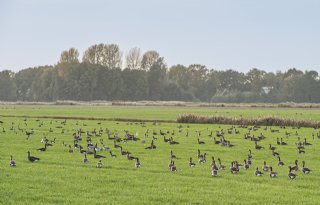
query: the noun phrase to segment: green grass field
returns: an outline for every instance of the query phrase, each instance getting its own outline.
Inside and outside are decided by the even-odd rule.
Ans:
[[[243,139],[244,135],[249,132],[248,128],[236,128],[241,134],[229,134],[225,131],[232,125],[209,125],[165,123],[154,123],[148,122],[144,124],[108,121],[80,120],[67,120],[66,125],[61,124],[63,120],[13,117],[0,117],[4,123],[0,126],[0,204],[294,204],[319,204],[320,196],[319,184],[320,152],[319,147],[320,141],[317,137],[318,130],[308,128],[294,129],[290,127],[284,129],[275,127],[271,129],[280,129],[279,133],[275,133],[263,127],[255,131],[251,129],[251,135],[257,136],[262,133],[266,138],[258,143],[266,148],[260,151],[255,149],[253,141]],[[203,114],[217,113],[223,115],[236,116],[241,115],[250,117],[269,114],[306,119],[319,120],[320,110],[288,109],[284,110],[270,109],[233,109],[170,107],[131,107],[49,106],[0,106],[1,115],[52,116],[121,118],[128,118],[158,120],[175,120],[178,114],[187,112]],[[89,163],[83,164],[84,155],[79,153],[78,149],[72,149],[74,153],[69,153],[67,147],[61,145],[62,141],[73,146],[73,138],[72,134],[81,128],[84,132],[103,129],[102,137],[92,137],[93,144],[98,143],[98,147],[102,146],[99,141],[103,139],[105,144],[118,158],[111,158],[108,151],[98,151],[98,154],[106,156],[103,160],[103,168],[97,170],[96,165],[99,159],[94,159],[92,155],[88,155]],[[106,127],[110,130],[113,135],[117,131],[122,139],[126,130],[140,138],[140,141],[128,141],[119,143],[134,156],[138,156],[143,166],[139,169],[135,168],[135,162],[121,155],[119,149],[113,147],[113,140],[107,140]],[[231,174],[229,169],[232,160],[236,160],[242,164],[248,153],[249,148],[253,153],[253,165],[248,171],[241,168],[238,174]],[[288,175],[288,165],[294,166],[294,159],[298,159],[300,168],[304,159],[308,168],[313,169],[311,174],[303,174],[300,170],[296,172],[297,176],[295,180],[289,180]],[[214,144],[213,138],[207,135],[212,131],[214,137],[216,132],[222,129],[226,132],[223,136],[236,147],[225,147]],[[264,159],[278,174],[278,178],[270,178],[267,171],[262,177],[253,176],[256,167],[262,168]],[[220,157],[227,170],[219,170],[219,177],[211,177],[211,156]],[[56,137],[56,143],[44,152],[39,152],[35,150],[44,146],[40,141],[45,136],[52,141]],[[298,140],[298,136],[302,142],[306,138],[312,145],[305,148],[306,154],[299,154],[295,144]],[[277,167],[277,158],[273,156],[268,148],[270,143],[276,147],[285,166]],[[178,172],[170,172],[168,168],[171,149],[178,158],[175,161]],[[181,144],[171,145],[164,141],[159,131],[171,131],[166,137],[172,137]],[[198,163],[197,152],[198,148],[203,153],[207,153],[207,162],[203,164]],[[153,130],[157,133],[155,143],[158,149],[150,150],[144,149],[151,144]],[[27,150],[34,156],[41,158],[39,162],[32,163],[27,160]],[[286,146],[276,145],[276,137],[281,137],[289,144]],[[15,167],[8,166],[11,154],[18,165]],[[79,143],[86,149],[86,134],[84,133]],[[200,140],[205,141],[204,145],[197,144],[197,131],[201,131]],[[193,169],[187,165],[191,156],[196,165]],[[35,130],[33,134],[28,140],[25,131]],[[145,132],[149,128],[149,136],[145,138]],[[285,131],[292,133],[290,137],[286,137]],[[177,132],[180,125],[182,132]],[[188,129],[189,137],[185,136]],[[49,132],[50,127],[54,132]],[[175,135],[171,134],[174,129]]]

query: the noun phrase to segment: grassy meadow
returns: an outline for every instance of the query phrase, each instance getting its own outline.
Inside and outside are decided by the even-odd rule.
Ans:
[[[0,143],[0,204],[293,204],[319,204],[320,198],[320,172],[320,140],[317,136],[320,130],[309,128],[296,128],[262,127],[256,130],[250,126],[246,128],[234,127],[232,133],[226,132],[232,125],[187,124],[146,122],[145,124],[124,122],[68,119],[64,125],[62,119],[50,119],[15,117],[8,116],[58,116],[137,119],[154,120],[175,120],[180,113],[214,114],[252,117],[262,115],[275,115],[303,119],[320,120],[320,109],[219,108],[139,106],[135,107],[113,106],[61,106],[1,105],[0,110]],[[73,133],[80,129],[84,131],[80,144],[87,150],[86,132],[103,129],[101,137],[92,136],[92,143],[101,147],[100,138],[109,149],[96,153],[107,157],[102,160],[103,166],[100,170],[95,167],[99,160],[88,154],[89,163],[85,165],[82,161],[85,156],[73,147]],[[116,132],[123,139],[126,131],[141,139],[137,141],[122,141],[118,144],[140,159],[142,165],[140,169],[135,168],[135,161],[128,160],[126,156],[122,156],[118,148],[114,148],[113,141],[108,139],[106,132],[107,127],[113,136]],[[252,149],[253,163],[249,170],[240,169],[239,173],[231,174],[229,170],[232,161],[236,160],[242,164],[248,153],[248,149]],[[301,169],[303,159],[308,168],[312,169],[312,173],[304,174],[299,169],[295,180],[288,179],[288,165],[293,166],[296,158]],[[255,167],[262,169],[264,160],[278,173],[278,178],[270,178],[268,171],[261,177],[254,176]],[[227,169],[219,170],[218,177],[212,177],[210,164],[212,155],[216,161],[219,157]],[[225,131],[224,137],[235,147],[226,147],[214,144],[213,137],[217,138],[216,131]],[[244,139],[245,134],[250,132],[251,137],[263,134],[266,138],[258,142],[265,149],[256,151],[253,141]],[[276,147],[285,166],[277,167],[278,159],[270,154],[269,143]],[[300,141],[304,142],[304,138],[313,145],[305,147],[305,154],[298,154],[295,142]],[[45,137],[50,140],[56,139],[55,143],[44,152],[35,151],[45,145],[41,141]],[[178,159],[174,159],[177,168],[176,173],[168,170],[171,149]],[[166,138],[173,137],[179,144],[171,145],[163,140],[160,130],[164,132],[168,131]],[[198,164],[197,149],[207,154],[207,163]],[[34,156],[40,157],[40,161],[32,163],[27,160],[27,150]],[[276,144],[276,137],[281,138],[289,145],[281,146]],[[8,166],[11,154],[18,165],[15,167]],[[151,142],[153,138],[157,148],[152,150],[145,149]],[[193,168],[188,166],[190,156],[197,165]],[[69,152],[68,146],[62,146],[62,142],[72,146],[73,153]],[[201,134],[199,138],[206,144],[197,144],[199,130]],[[34,131],[30,138],[26,136],[25,131]],[[118,157],[110,158],[109,150]],[[276,128],[280,132],[270,132]],[[286,136],[285,132],[289,132],[291,136]],[[239,135],[235,133],[235,129],[239,131]],[[150,134],[145,135],[148,129]],[[212,132],[214,136],[208,136]]]

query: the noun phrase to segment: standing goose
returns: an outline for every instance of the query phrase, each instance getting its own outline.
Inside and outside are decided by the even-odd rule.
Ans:
[[[171,159],[175,159],[176,158],[176,154],[175,156],[173,152],[172,149],[170,153],[171,155]]]
[[[200,141],[199,137],[197,140],[198,144],[205,144],[205,142],[204,141]]]
[[[244,160],[244,169],[248,170],[250,167],[250,166],[247,160]]]
[[[109,151],[111,158],[116,158],[117,156],[110,151]]]
[[[257,166],[255,173],[254,172],[255,176],[261,177],[260,176],[264,175],[263,174],[262,172],[258,170],[258,168]]]
[[[295,166],[291,167],[291,170],[294,171],[298,171],[299,170],[298,161],[299,160],[295,160]]]
[[[263,150],[265,148],[257,144],[257,141],[255,141],[255,149],[259,150]]]
[[[269,171],[269,166],[266,165],[266,161],[264,161],[264,166],[262,167],[263,169],[263,171]]]
[[[101,160],[100,159],[96,166],[96,168],[102,168],[103,166],[103,164]]]
[[[281,161],[280,156],[278,156],[278,164],[276,165],[280,166],[284,166],[284,162]]]
[[[238,170],[235,164],[235,162],[231,162],[231,165],[230,170],[232,174],[234,174],[238,173]]]
[[[98,158],[97,159],[101,158],[105,158],[105,156],[99,155],[96,154],[96,150],[94,148],[93,152],[94,150],[94,158]]]
[[[292,174],[292,169],[289,165],[289,171],[288,176],[291,180],[295,179],[295,178],[297,175],[293,173]]]
[[[85,158],[84,156],[83,163],[86,164],[89,162],[89,161],[85,152]]]
[[[137,158],[135,163],[135,167],[138,168],[142,167],[141,166],[141,162],[140,164],[139,158]]]
[[[277,176],[277,172],[275,172],[273,171],[271,165],[270,167],[270,172],[269,176],[272,178],[278,177]]]
[[[172,163],[172,164],[170,168],[170,171],[175,172],[173,171],[177,171],[176,165],[175,164],[173,160]]]
[[[306,167],[305,166],[305,161],[302,161],[303,165],[302,172],[305,174],[307,174],[311,172],[311,169],[310,169]]]
[[[40,158],[33,156],[30,155],[30,151],[28,151],[28,160],[31,162],[35,162],[40,160]]]
[[[212,172],[211,173],[213,177],[217,177],[218,175],[218,168],[215,163],[215,162],[214,160],[212,168]]]
[[[46,151],[47,147],[47,143],[45,143],[45,147],[36,149],[38,151],[42,152]]]
[[[193,168],[194,167],[197,165],[193,162],[192,163],[192,158],[190,156],[189,164],[188,162],[189,167]]]
[[[11,155],[10,154],[10,159],[9,164],[11,167],[15,167],[16,166],[16,162],[13,160],[13,156]]]
[[[224,170],[226,168],[225,165],[224,166],[221,162],[221,160],[222,159],[218,158],[219,165],[219,169]]]

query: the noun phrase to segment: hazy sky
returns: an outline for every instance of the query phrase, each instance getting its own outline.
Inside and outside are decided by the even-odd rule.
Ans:
[[[9,69],[16,71],[24,68],[42,65],[53,65],[58,61],[62,51],[72,47],[77,48],[81,55],[89,46],[99,43],[115,43],[119,45],[124,54],[132,47],[139,47],[143,52],[149,50],[156,50],[163,56],[169,66],[180,63],[186,65],[195,63],[204,64],[209,68],[220,69],[232,69],[245,72],[254,67],[268,71],[286,70],[293,67],[305,70],[313,70],[320,71],[320,1],[315,0],[188,0],[76,0],[0,0],[0,70]]]

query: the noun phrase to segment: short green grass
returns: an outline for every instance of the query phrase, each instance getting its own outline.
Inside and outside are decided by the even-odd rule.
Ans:
[[[223,129],[227,130],[231,125],[209,125],[165,123],[155,124],[149,122],[145,124],[107,121],[92,121],[68,120],[64,127],[65,133],[61,134],[61,128],[55,128],[61,125],[62,120],[28,118],[25,122],[23,118],[2,117],[3,124],[0,129],[0,204],[178,204],[319,204],[320,195],[319,185],[320,153],[319,147],[320,141],[317,137],[312,138],[312,134],[320,131],[308,128],[294,129],[290,127],[283,129],[273,127],[279,129],[280,133],[271,133],[269,127],[266,131],[263,127],[256,131],[250,131],[256,136],[261,133],[268,138],[258,143],[266,148],[262,151],[254,150],[254,142],[242,139],[249,130],[245,128],[237,128],[241,134],[225,134],[225,138],[237,146],[231,148],[218,146],[213,144],[213,139],[207,135]],[[93,142],[99,142],[100,138],[104,139],[105,144],[117,155],[116,159],[111,158],[106,150],[97,153],[108,157],[103,159],[104,167],[100,169],[94,168],[98,160],[89,155],[89,164],[82,164],[83,155],[75,149],[73,153],[69,153],[67,147],[61,146],[62,141],[69,144],[73,143],[72,133],[81,128],[85,131],[99,130],[100,126],[104,131],[107,127],[113,132],[118,131],[120,137],[124,137],[124,130],[128,130],[132,135],[136,133],[141,140],[134,142],[130,141],[121,143],[124,149],[139,157],[142,164],[141,169],[136,169],[133,162],[120,155],[119,150],[113,147],[113,141],[107,139],[107,134],[103,132],[102,137],[93,137]],[[1,108],[8,111],[3,114],[30,115],[50,115],[79,116],[98,115],[102,117],[115,117],[159,119],[162,114],[164,119],[170,119],[179,112],[181,108],[133,107],[118,107],[114,110],[100,107],[39,107],[31,106],[26,108],[17,106],[14,108]],[[248,152],[248,148],[253,150],[253,166],[247,171],[242,169],[238,174],[232,175],[229,170],[231,160],[237,160],[242,163]],[[295,158],[299,160],[300,167],[302,160],[306,161],[306,166],[313,170],[312,174],[306,175],[299,171],[296,180],[291,180],[287,177],[289,165],[293,165]],[[262,177],[254,177],[255,166],[261,168],[265,159],[278,173],[278,178],[272,179],[266,174]],[[210,166],[211,156],[220,157],[227,169],[219,172],[219,177],[213,179]],[[207,162],[203,164],[198,164],[193,168],[188,167],[189,156],[197,163],[197,149],[207,153]],[[41,139],[45,136],[50,139],[56,138],[56,144],[45,152],[38,152],[34,149],[42,147]],[[305,138],[314,145],[306,147],[306,154],[299,156],[295,144],[299,135],[301,142]],[[277,160],[268,149],[269,142],[276,147],[286,165],[282,167],[276,166]],[[171,145],[163,141],[163,137],[158,133],[169,129],[170,135],[181,144]],[[170,158],[170,149],[179,158],[175,160],[178,171],[173,173],[168,170],[168,165]],[[152,150],[143,149],[151,143],[153,130],[157,133],[155,143],[158,149]],[[41,158],[40,162],[32,163],[27,160],[27,153],[29,149],[34,156]],[[18,126],[29,131],[33,128],[35,132],[28,141],[25,134],[18,130]],[[286,146],[276,146],[276,137],[281,137],[289,144]],[[17,167],[9,167],[8,163],[11,153],[17,163]],[[202,130],[200,138],[206,145],[198,145],[196,131]],[[309,110],[299,110],[305,117]],[[291,132],[293,136],[285,137],[285,131]],[[144,133],[149,128],[149,137],[145,138]],[[182,133],[178,133],[178,126],[182,126]],[[85,137],[80,143],[85,147]],[[229,114],[238,115],[234,112],[229,110]],[[295,116],[295,110],[288,113]],[[170,111],[161,113],[161,109]],[[202,112],[207,112],[200,109],[193,109]],[[220,109],[217,111],[226,112],[227,110]],[[39,122],[43,122],[43,126],[39,127]],[[188,108],[181,109],[187,113]],[[239,113],[247,111],[239,109]],[[185,136],[189,129],[189,137]],[[174,129],[176,134],[170,134]],[[1,132],[3,127],[6,132]],[[53,132],[48,132],[51,127]]]
[[[67,106],[61,105],[57,106],[53,105],[0,105],[0,115],[29,116],[62,116],[85,117],[108,118],[124,118],[133,119],[156,120],[176,120],[179,114],[189,113],[209,115],[218,115],[238,117],[242,116],[252,118],[260,116],[273,115],[275,116],[309,120],[316,120],[320,121],[320,109],[310,109],[288,108],[219,108],[197,107],[162,106],[97,106],[81,105]]]

